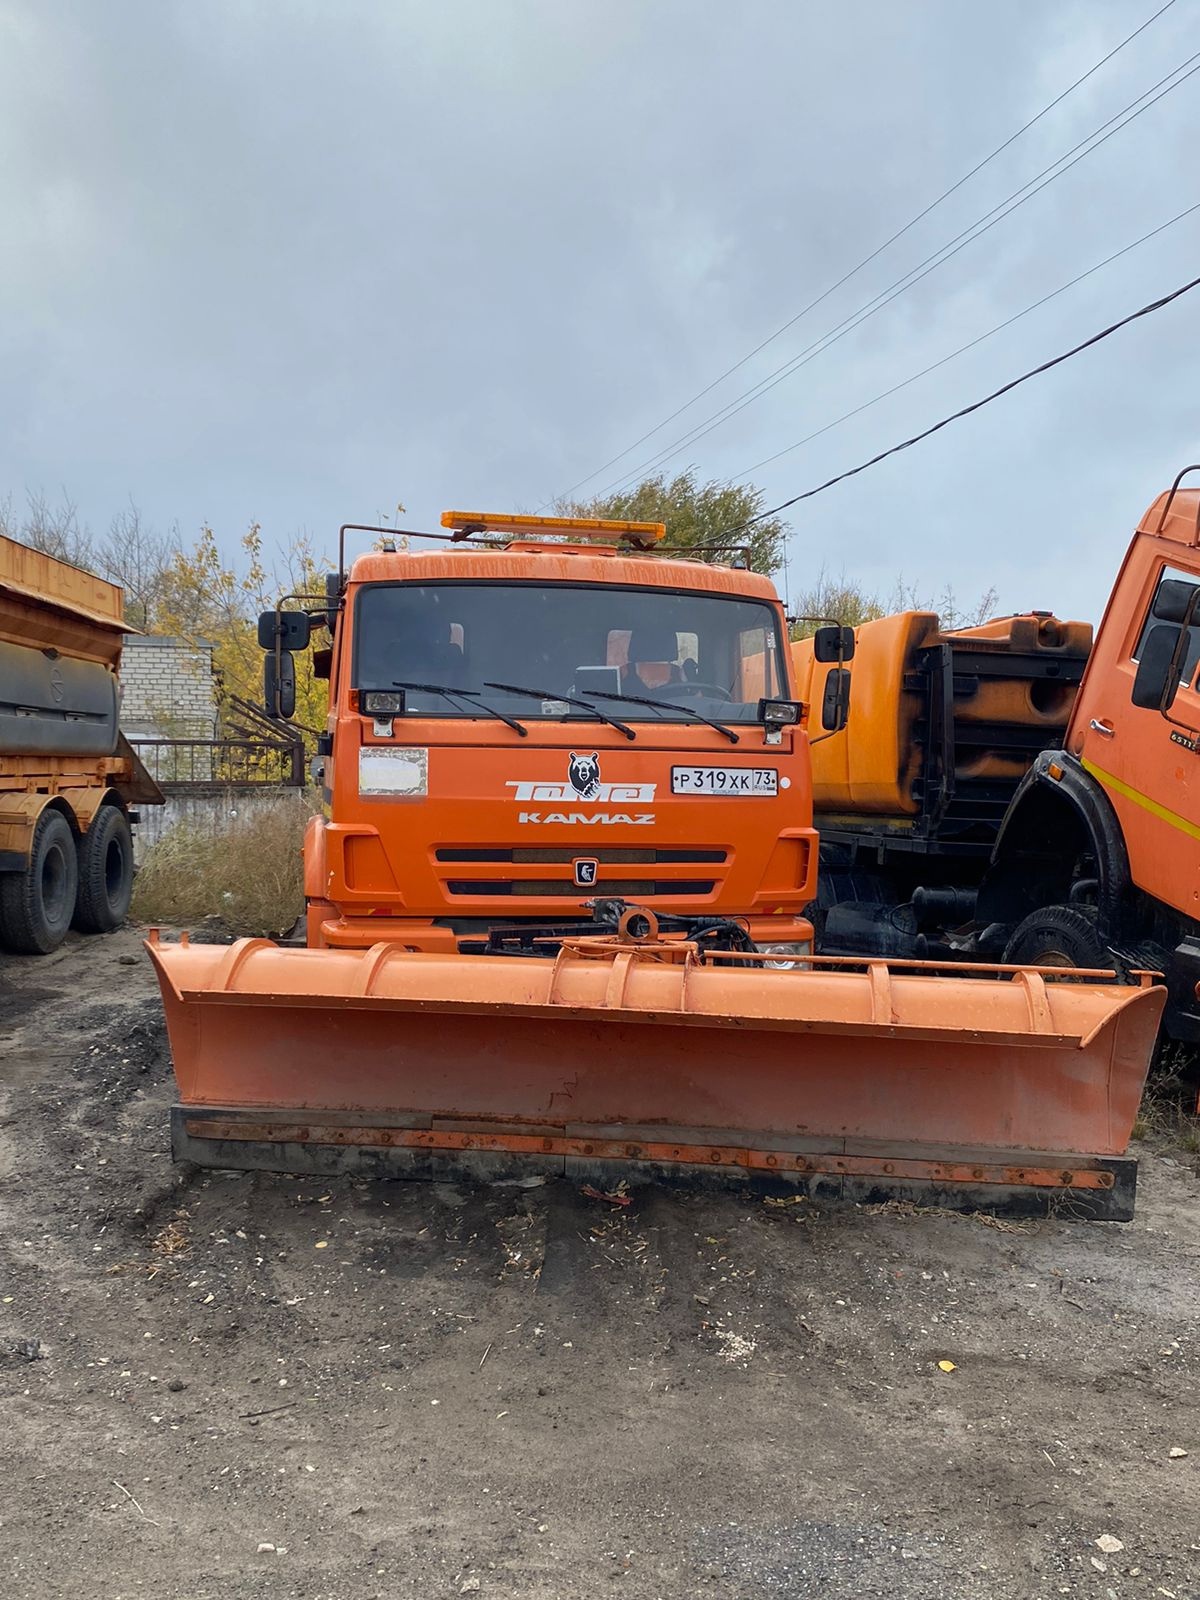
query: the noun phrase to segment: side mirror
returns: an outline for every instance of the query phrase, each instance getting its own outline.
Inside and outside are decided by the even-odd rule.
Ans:
[[[1182,631],[1180,627],[1162,623],[1151,628],[1143,644],[1131,697],[1133,705],[1146,709],[1166,711],[1172,706],[1180,683],[1180,669],[1174,662]]]
[[[294,657],[290,651],[282,650],[277,658],[273,648],[264,655],[264,705],[268,715],[274,718],[288,720],[294,715],[296,703],[296,685]]]
[[[822,705],[822,728],[828,732],[838,732],[845,728],[848,719],[850,699],[851,673],[842,668],[834,668],[826,675]]]
[[[333,572],[325,575],[324,584],[328,607],[325,613],[325,622],[332,638],[335,632],[337,618],[344,590],[344,580],[341,572]]]
[[[1191,621],[1197,607],[1197,586],[1181,580],[1163,580],[1159,585],[1153,603],[1153,615],[1156,621],[1180,625]]]
[[[273,652],[278,644],[283,651],[303,650],[309,646],[311,631],[311,619],[307,613],[300,611],[285,611],[272,610],[261,613],[258,622],[258,643],[262,649]]]
[[[849,662],[854,657],[855,645],[855,637],[853,628],[834,625],[826,625],[816,629],[813,635],[814,659],[821,664]]]

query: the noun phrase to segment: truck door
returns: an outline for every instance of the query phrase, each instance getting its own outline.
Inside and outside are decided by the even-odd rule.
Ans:
[[[1110,670],[1089,674],[1082,724],[1081,760],[1086,770],[1104,788],[1121,821],[1134,883],[1148,894],[1194,918],[1200,913],[1200,754],[1193,746],[1200,727],[1200,625],[1192,625],[1181,684],[1168,721],[1159,710],[1135,706],[1131,697],[1138,660],[1151,628],[1170,616],[1164,595],[1164,583],[1200,583],[1200,576],[1157,561],[1148,574],[1145,593],[1125,640],[1115,641],[1117,652]]]

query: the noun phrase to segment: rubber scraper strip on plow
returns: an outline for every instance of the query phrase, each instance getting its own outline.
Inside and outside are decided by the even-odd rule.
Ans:
[[[1065,1195],[1074,1214],[1124,1221],[1132,1215],[1137,1162],[1125,1155],[1165,999],[1162,988],[1119,986],[1111,975],[1029,969],[896,967],[816,958],[802,970],[772,970],[698,951],[693,942],[619,936],[565,939],[553,959],[415,954],[384,944],[365,951],[286,949],[258,939],[223,947],[148,943],[161,983],[179,1094],[172,1121],[175,1158],[207,1165],[309,1173],[358,1172],[415,1176],[561,1174],[588,1180],[637,1173],[676,1180],[704,1175],[862,1198],[929,1196],[943,1204],[1036,1210]]]

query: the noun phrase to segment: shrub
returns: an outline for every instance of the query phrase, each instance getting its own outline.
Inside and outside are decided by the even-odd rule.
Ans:
[[[252,806],[244,816],[223,820],[219,828],[188,820],[179,822],[149,849],[137,875],[131,913],[139,921],[188,928],[215,917],[236,935],[278,936],[288,931],[303,912],[302,838],[307,821],[313,813],[313,798],[303,790]]]

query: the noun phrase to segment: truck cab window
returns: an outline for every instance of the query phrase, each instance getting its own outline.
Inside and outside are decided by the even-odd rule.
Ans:
[[[1140,660],[1142,651],[1150,630],[1155,626],[1177,622],[1178,614],[1172,603],[1179,590],[1173,596],[1167,585],[1195,586],[1199,580],[1196,574],[1189,574],[1170,567],[1164,567],[1146,614],[1132,658],[1135,662]],[[1200,662],[1200,620],[1189,626],[1189,640],[1181,677],[1181,687],[1195,687],[1197,667]]]
[[[398,683],[421,683],[485,694],[490,705],[523,718],[564,715],[556,696],[587,697],[589,691],[647,696],[671,703],[624,712],[631,720],[690,720],[678,703],[734,721],[755,721],[760,697],[778,696],[784,688],[778,620],[769,604],[737,597],[652,588],[514,582],[484,585],[454,581],[424,584],[374,584],[359,593],[354,614],[354,686],[384,690]],[[409,691],[409,712],[446,718],[472,715],[471,707],[432,693]],[[537,689],[546,693],[545,707],[495,687],[495,683]]]

